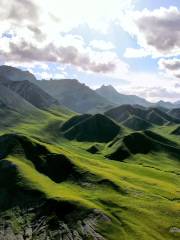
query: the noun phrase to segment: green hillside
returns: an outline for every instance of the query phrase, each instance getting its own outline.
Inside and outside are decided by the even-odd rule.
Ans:
[[[29,233],[33,239],[42,239],[45,234],[51,239],[60,238],[80,239],[137,240],[171,239],[175,240],[179,238],[179,233],[173,230],[179,227],[180,222],[178,213],[180,209],[179,200],[179,167],[180,145],[178,137],[171,137],[173,126],[166,126],[149,131],[135,133],[131,133],[102,115],[84,115],[71,118],[71,114],[55,114],[41,111],[39,116],[33,116],[14,123],[13,127],[1,127],[0,148],[0,188],[1,192],[0,201],[0,226],[3,222],[7,225],[6,236],[24,236]],[[75,128],[76,130],[75,137],[78,132],[83,139],[79,142],[76,136],[72,142],[62,136]],[[100,140],[114,127],[117,133],[108,140],[113,142],[95,144]],[[58,231],[59,226],[63,231]],[[95,141],[94,146],[91,141]],[[96,128],[98,125],[98,133]]]
[[[147,110],[143,108],[127,106],[121,106],[121,111],[112,110],[115,117],[100,114],[92,115],[88,114],[77,115],[61,105],[51,106],[43,110],[33,105],[17,92],[3,85],[0,89],[0,218],[0,239],[5,240],[48,240],[64,239],[69,240],[148,240],[175,240],[179,238],[179,190],[180,143],[179,136],[173,132],[178,131],[179,125],[167,114],[154,109]],[[155,124],[152,122],[158,119],[155,115],[163,119],[163,124]]]
[[[131,129],[137,131],[143,130],[151,128],[155,125],[156,126],[160,126],[172,124],[176,124],[180,123],[179,119],[175,118],[172,114],[168,113],[167,113],[161,109],[157,108],[151,108],[153,107],[147,108],[142,108],[141,106],[137,105],[121,105],[121,106],[111,109],[105,112],[105,115]]]
[[[180,127],[177,127],[176,129],[172,131],[172,134],[175,135],[180,135]]]

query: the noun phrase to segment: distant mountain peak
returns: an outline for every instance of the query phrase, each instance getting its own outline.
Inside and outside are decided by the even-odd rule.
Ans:
[[[117,92],[117,90],[111,85],[102,85],[101,87],[96,90],[104,90],[113,91]]]
[[[46,81],[44,80],[40,81],[36,81],[36,85],[37,85],[56,99],[63,105],[76,112],[83,113],[92,112],[90,113],[99,112],[103,112],[110,108],[114,106],[112,103],[105,98],[101,96],[94,91],[88,86],[81,82],[77,80],[69,79],[60,79],[62,80]]]
[[[22,81],[26,80],[31,81],[35,81],[37,80],[35,76],[30,72],[28,71],[24,71],[18,68],[6,65],[1,65],[0,68],[0,76],[1,76],[8,79],[8,80],[15,81]]]
[[[135,104],[145,106],[143,107],[149,106],[152,104],[150,103],[144,99],[135,95],[131,95],[123,94],[119,92],[111,85],[102,85],[100,88],[96,89],[96,92],[103,97],[107,99],[113,103],[117,105],[131,104],[129,105]]]

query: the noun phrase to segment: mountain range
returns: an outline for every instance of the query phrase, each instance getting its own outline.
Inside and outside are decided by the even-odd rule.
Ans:
[[[63,79],[61,80],[49,80],[51,81],[44,80],[36,81],[35,83],[45,91],[60,102],[63,105],[76,112],[83,113],[87,112],[91,113],[96,112],[102,112],[106,110],[106,109],[110,109],[113,105],[112,103],[103,97],[99,95],[94,91],[84,84],[83,84],[76,80],[67,79]]]
[[[119,93],[115,88],[110,85],[108,86],[103,86],[98,89],[94,91],[87,86],[74,79],[48,80],[50,81],[42,80],[37,80],[34,75],[27,71],[23,71],[19,69],[13,67],[2,65],[4,66],[0,66],[0,79],[6,79],[3,84],[11,88],[17,89],[25,98],[33,99],[34,103],[33,105],[37,105],[41,107],[47,107],[48,105],[55,104],[55,105],[60,104],[67,107],[73,111],[81,113],[93,113],[104,112],[113,107],[126,104],[130,104],[137,105],[145,107],[156,107],[165,109],[179,108],[180,106],[178,102],[172,103],[160,101],[154,104],[144,99],[134,95],[127,95]],[[36,84],[36,93],[39,93],[35,96],[27,96],[27,90],[30,95],[30,89],[34,88]],[[40,99],[36,100],[38,94]],[[32,91],[34,95],[35,89]],[[19,82],[23,81],[23,83]]]
[[[168,239],[175,240],[179,238],[179,208],[178,204],[180,179],[179,180],[180,138],[180,121],[179,108],[156,105],[134,95],[125,95],[118,92],[111,86],[103,86],[95,91],[76,80],[38,80],[29,72],[6,66],[0,66],[0,240],[54,240],[58,239],[67,240],[124,240],[157,240]]]

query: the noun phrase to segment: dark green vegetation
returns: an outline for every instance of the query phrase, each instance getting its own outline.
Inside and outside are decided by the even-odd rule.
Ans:
[[[108,158],[116,160],[123,160],[125,159],[132,154],[147,154],[151,152],[166,152],[173,156],[177,157],[178,158],[180,154],[180,148],[173,142],[157,134],[152,131],[145,131],[141,133],[139,132],[135,132],[125,136],[119,141],[117,146],[117,141],[115,142],[116,148],[111,154],[107,156]]]
[[[144,120],[141,118],[135,116],[131,116],[133,117],[130,117],[126,120],[123,122],[122,122],[124,126],[125,126],[136,131],[144,130],[152,127],[153,125],[149,122],[145,120]]]
[[[122,106],[109,112],[105,115],[99,114],[92,115],[88,114],[78,115],[58,105],[42,109],[32,104],[16,91],[0,84],[0,240],[48,240],[54,240],[58,239],[67,240],[88,240],[92,239],[99,240],[174,240],[179,239],[180,219],[180,180],[179,176],[180,158],[180,142],[179,135],[173,133],[179,131],[178,120],[171,116],[167,112],[156,108],[146,109],[140,106]]]
[[[180,127],[177,127],[176,129],[172,131],[172,134],[176,135],[180,135]]]
[[[107,142],[111,141],[114,137],[116,137],[118,133],[122,132],[122,129],[115,123],[107,117],[103,115],[99,114],[97,114],[92,116],[90,115],[84,115],[76,117],[74,117],[69,120],[63,125],[61,129],[64,131],[64,135],[67,139],[72,140],[74,139],[78,141],[85,142]]]

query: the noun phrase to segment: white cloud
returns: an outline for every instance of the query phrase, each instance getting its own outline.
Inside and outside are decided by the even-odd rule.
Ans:
[[[100,31],[106,31],[110,21],[115,19],[121,15],[123,11],[128,9],[132,9],[133,7],[134,0],[128,0],[124,1],[120,0],[105,0],[107,1],[101,0],[75,0],[77,1],[71,0],[50,0],[52,1],[46,0],[39,0],[38,2],[43,9],[44,6],[44,10],[48,9],[50,13],[52,13],[56,18],[60,18],[59,28],[63,28],[61,29],[70,31],[69,30],[74,27],[81,23],[85,22],[90,26],[99,30]]]
[[[117,89],[121,92],[125,94],[131,94],[139,96],[145,98],[150,101],[154,102],[164,99],[162,100],[169,101],[174,101],[179,99],[180,95],[180,87],[178,90],[176,86],[177,82],[177,79],[171,79],[173,78],[167,75],[168,74],[165,75],[160,72],[158,75],[158,73],[142,72],[129,72],[125,77],[124,79],[129,83],[122,85],[120,79],[119,82],[119,87],[117,84]],[[167,92],[167,95],[164,94]],[[162,88],[164,89],[166,90],[162,90]],[[155,92],[157,93],[155,96]],[[159,96],[158,94],[159,91]],[[174,98],[173,96],[174,93]]]
[[[52,79],[63,79],[67,76],[65,74],[61,73],[55,73],[44,71],[45,72],[36,73],[37,79],[49,80]]]
[[[135,0],[128,0],[124,1],[118,0],[85,0],[87,1],[81,0],[50,0],[9,0],[7,5],[7,0],[1,0],[0,11],[0,19],[3,26],[6,22],[8,28],[15,27],[25,26],[35,30],[33,32],[41,34],[41,31],[49,34],[50,35],[57,35],[58,32],[67,32],[80,24],[85,23],[92,27],[102,31],[106,30],[110,22],[120,16],[125,10],[132,9],[134,5]]]
[[[4,51],[3,48],[0,50],[0,54],[3,59],[7,61],[20,63],[24,64],[31,63],[31,64],[39,62],[52,62],[59,63],[67,65],[72,65],[84,71],[89,71],[99,73],[112,73],[116,71],[116,69],[120,67],[122,72],[126,72],[128,68],[127,64],[120,60],[116,53],[112,51],[95,51],[88,47],[82,47],[84,46],[77,47],[72,45],[66,46],[60,45],[59,47],[56,42],[56,46],[53,42],[41,46],[32,42],[25,41],[24,39],[11,39],[8,46],[8,50]]]
[[[29,62],[31,63],[25,62],[17,62],[9,61],[5,61],[4,64],[6,65],[15,67],[20,68],[20,67],[23,68],[30,70],[34,68],[39,68],[43,70],[47,70],[49,69],[48,64],[47,64],[43,62]]]
[[[111,42],[107,42],[103,40],[94,40],[90,42],[89,46],[97,50],[102,50],[106,51],[107,50],[111,50],[115,49],[115,47]]]
[[[117,17],[119,10],[119,13],[131,6],[132,0],[126,2],[117,0],[105,1],[99,0],[98,2],[94,0],[89,1],[79,0],[74,1],[70,0],[63,1],[61,0],[41,0],[37,1],[33,0],[9,0],[7,8],[6,7],[6,1],[2,0],[2,3],[0,7],[1,33],[11,33],[11,38],[4,35],[0,38],[0,43],[1,47],[0,52],[0,60],[17,64],[21,63],[21,65],[35,64],[43,62],[46,63],[52,62],[67,65],[72,65],[79,69],[86,71],[107,74],[116,72],[116,69],[121,68],[123,74],[128,71],[128,65],[120,59],[114,50],[112,44],[103,42],[98,43],[97,41],[88,45],[81,36],[65,33],[77,25],[84,22],[96,26],[102,22],[110,23],[111,19]],[[92,44],[96,45],[96,49],[92,49]],[[104,12],[107,6],[108,11]],[[104,7],[102,8],[102,3]]]
[[[145,57],[150,55],[146,50],[142,48],[138,49],[132,48],[128,48],[125,50],[124,57],[129,58],[140,58]]]
[[[139,48],[135,49],[131,48],[127,48],[125,51],[124,56],[128,58],[140,58],[148,56],[155,58],[164,57],[158,61],[160,73],[132,73],[128,74],[129,82],[128,88],[124,90],[131,94],[135,93],[140,96],[144,97],[151,101],[157,101],[161,99],[168,101],[174,101],[180,99],[180,89],[178,89],[177,78],[180,78],[180,60],[177,58],[165,59],[165,58],[174,56],[178,56],[180,53],[180,10],[176,7],[165,8],[161,7],[152,11],[145,9],[141,11],[132,11],[127,14],[121,22],[123,27],[125,31],[128,31],[131,36],[136,38]]]
[[[161,7],[152,11],[145,9],[142,11],[134,11],[129,12],[125,17],[124,15],[124,20],[122,19],[122,23],[124,30],[129,32],[133,36],[136,38],[139,45],[143,49],[149,54],[155,57],[161,57],[176,56],[180,54],[180,10],[176,7],[165,8]],[[138,55],[136,50],[136,56],[140,57],[143,50],[138,50],[141,51]]]
[[[58,66],[74,66],[76,70],[98,75],[100,77],[104,76],[111,77],[115,79],[124,79],[128,81],[126,92],[134,93],[142,87],[147,91],[151,88],[164,86],[172,92],[175,92],[173,88],[177,82],[163,75],[130,72],[130,67],[117,55],[115,47],[111,42],[95,39],[89,43],[84,41],[83,36],[69,34],[69,32],[80,24],[86,23],[89,27],[107,34],[112,22],[117,19],[121,21],[125,30],[129,32],[132,36],[136,37],[140,48],[136,49],[128,48],[125,53],[125,57],[143,57],[149,55],[155,57],[177,55],[180,51],[180,38],[179,40],[180,29],[179,18],[180,12],[176,7],[167,9],[161,8],[153,11],[145,10],[141,12],[134,12],[132,11],[135,0],[129,0],[125,1],[117,0],[75,0],[37,0],[8,0],[8,5],[6,0],[1,0],[0,9],[0,62],[5,61],[7,64],[24,67],[34,72],[36,68],[42,69],[35,75],[39,74],[39,78],[61,78],[66,77],[66,69],[62,69],[61,67],[52,73],[48,67],[49,63],[54,63]],[[125,17],[125,11],[130,10],[127,18]],[[170,34],[173,30],[173,34]]]
[[[130,88],[128,93],[130,94],[134,94],[138,96],[142,97],[152,102],[156,102],[162,100],[167,101],[174,102],[180,99],[180,91],[178,90],[170,90],[164,87],[148,87],[136,86],[136,88],[131,89]],[[126,93],[127,95],[127,92]]]

